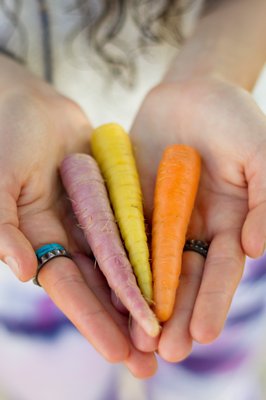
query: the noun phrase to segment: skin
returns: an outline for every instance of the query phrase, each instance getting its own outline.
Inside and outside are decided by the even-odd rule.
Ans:
[[[249,94],[266,59],[266,27],[264,19],[266,5],[264,0],[217,1],[217,7],[199,22],[194,35],[185,44],[163,81],[146,96],[130,132],[137,149],[137,160],[141,173],[147,219],[151,213],[151,202],[157,165],[163,148],[172,142],[181,141],[196,147],[203,157],[203,170],[198,199],[190,228],[191,235],[212,242],[207,260],[194,253],[184,253],[182,275],[173,317],[163,327],[160,339],[150,340],[134,322],[129,326],[129,317],[112,306],[110,291],[88,257],[89,249],[76,225],[58,177],[58,168],[64,156],[72,152],[88,152],[87,143],[91,125],[78,106],[26,71],[23,67],[4,57],[0,56],[0,168],[1,172],[0,209],[0,258],[8,262],[18,278],[24,281],[34,276],[37,267],[34,250],[45,243],[59,242],[75,254],[74,260],[59,258],[49,262],[39,275],[40,282],[48,294],[95,348],[110,362],[123,362],[134,375],[142,379],[156,373],[155,348],[165,360],[178,361],[186,357],[191,351],[192,339],[204,344],[213,341],[221,332],[233,295],[242,275],[245,254],[255,257],[261,255],[265,247],[266,229],[264,218],[266,212],[265,153],[266,120]]]
[[[132,135],[136,146],[141,149],[138,153],[138,161],[145,190],[147,216],[151,214],[151,208],[155,176],[161,153],[167,142],[185,142],[198,150],[202,157],[202,173],[195,207],[189,229],[189,237],[198,238],[211,243],[207,260],[194,253],[184,253],[181,280],[177,294],[176,310],[172,318],[164,325],[158,348],[161,356],[168,361],[178,361],[189,354],[193,340],[203,343],[210,343],[219,335],[222,329],[234,294],[243,272],[245,254],[256,257],[263,253],[266,230],[263,221],[263,216],[266,211],[266,194],[262,190],[265,151],[266,119],[248,94],[243,91],[219,81],[213,81],[198,83],[193,86],[195,104],[200,104],[190,124],[170,108],[172,104],[180,104],[179,96],[172,86],[161,87],[158,91],[166,92],[164,97],[172,100],[168,108],[160,114],[152,127],[150,123],[151,119],[143,107],[135,123]],[[153,141],[145,138],[144,131],[152,132]],[[235,114],[235,109],[241,110],[242,118]],[[146,159],[152,160],[153,165],[146,166]],[[158,94],[158,103],[164,94]],[[204,132],[200,142],[197,138]],[[192,95],[188,103],[191,108]],[[182,101],[186,103],[183,94]]]
[[[233,296],[242,276],[245,256],[258,257],[264,253],[266,234],[265,214],[266,210],[265,170],[266,132],[266,118],[249,94],[266,59],[266,45],[265,40],[266,28],[261,16],[266,12],[266,2],[228,2],[224,1],[202,19],[194,34],[184,46],[161,83],[146,96],[133,125],[131,134],[137,153],[137,159],[144,193],[146,215],[151,218],[154,187],[157,168],[163,149],[170,143],[186,143],[196,148],[202,156],[202,174],[197,201],[189,229],[189,236],[209,241],[211,245],[206,263],[200,255],[190,252],[184,254],[181,279],[173,316],[163,327],[157,350],[163,359],[173,362],[181,361],[190,354],[193,340],[203,344],[213,342],[222,331]],[[141,331],[136,331],[134,341],[141,343],[148,340]],[[240,16],[238,28],[233,22],[236,15]]]
[[[76,256],[73,261],[66,258],[57,258],[49,262],[39,275],[41,285],[55,303],[72,322],[86,339],[111,363],[124,362],[133,374],[141,378],[153,375],[158,367],[153,353],[145,353],[137,350],[131,340],[127,313],[121,313],[112,305],[110,288],[99,283],[99,271],[94,269],[94,262],[90,259],[91,252],[77,223],[59,178],[59,167],[66,154],[79,152],[89,153],[89,135],[92,129],[89,121],[77,104],[59,94],[51,87],[8,58],[1,57],[0,98],[0,168],[2,175],[0,191],[0,258],[7,263],[18,278],[22,281],[27,281],[36,274],[37,262],[34,250],[47,243],[55,242],[61,244]],[[93,279],[83,270],[89,267]],[[97,276],[94,280],[94,271]]]

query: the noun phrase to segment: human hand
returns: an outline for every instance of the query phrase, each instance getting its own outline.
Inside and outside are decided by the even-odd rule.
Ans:
[[[1,173],[0,208],[0,258],[9,265],[17,277],[23,281],[31,279],[36,274],[37,262],[34,250],[47,243],[60,243],[73,254],[73,260],[62,257],[53,259],[40,271],[39,280],[42,286],[54,302],[98,351],[110,362],[124,362],[135,376],[144,377],[153,374],[156,368],[156,360],[152,353],[143,353],[134,348],[129,336],[128,323],[128,315],[120,313],[112,304],[110,291],[100,273],[89,256],[90,250],[74,218],[70,204],[60,182],[58,171],[59,166],[66,155],[73,152],[89,153],[89,135],[92,128],[88,119],[76,104],[59,94],[50,86],[32,75],[20,66],[8,60],[2,60],[1,69],[6,66],[4,83],[0,82],[1,89],[0,100],[0,168]]]
[[[151,91],[143,102],[132,128],[131,134],[143,187],[146,215],[150,223],[153,204],[153,194],[157,168],[162,152],[167,145],[175,143],[184,143],[195,147],[202,156],[202,174],[197,198],[189,229],[189,237],[207,241],[211,243],[206,261],[198,254],[191,252],[184,253],[182,271],[173,316],[163,327],[157,351],[163,359],[170,361],[180,361],[190,354],[193,339],[200,343],[210,343],[219,335],[222,330],[234,294],[242,275],[245,256],[256,257],[262,255],[265,246],[266,226],[264,219],[266,208],[265,172],[266,164],[266,119],[248,92],[219,79],[207,78],[184,83],[163,83]],[[148,338],[139,330],[132,339],[140,347],[144,349]]]

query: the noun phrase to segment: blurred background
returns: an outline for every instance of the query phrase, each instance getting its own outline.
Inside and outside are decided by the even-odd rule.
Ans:
[[[266,321],[265,304],[261,305],[259,317],[253,318],[247,330],[242,329],[241,321],[234,321],[229,332],[234,335],[235,347],[238,347],[238,335],[250,351],[245,360],[233,360],[237,366],[224,362],[220,370],[216,365],[215,375],[211,373],[210,360],[201,355],[206,351],[212,353],[212,347],[195,346],[195,358],[180,366],[173,366],[160,361],[158,372],[154,378],[144,381],[137,380],[121,365],[111,365],[104,361],[80,335],[50,301],[43,290],[29,282],[23,284],[17,281],[4,264],[0,264],[0,400],[183,400],[266,400]],[[131,119],[138,107],[138,101],[158,80],[158,76],[162,75],[164,67],[159,63],[150,68],[154,49],[151,49],[146,59],[140,61],[139,68],[147,72],[140,76],[138,86],[131,98],[126,98],[126,90],[121,86],[116,86],[115,96],[105,88],[103,100],[102,82],[97,74],[89,70],[81,51],[77,62],[70,59],[66,64],[59,45],[56,55],[58,72],[56,76],[58,88],[79,103],[92,118],[94,125],[115,120],[129,129]],[[260,284],[266,277],[266,262],[263,257],[259,262],[261,272],[256,273],[256,266],[251,265],[247,266],[247,280],[251,274],[254,281],[254,308],[264,286]],[[266,113],[266,68],[264,69],[254,91],[254,97],[262,110]],[[36,73],[40,73],[39,56],[39,43],[34,41],[34,34],[29,39],[29,52],[33,61],[32,66]],[[156,54],[159,59],[172,59],[173,49],[163,47],[156,49]],[[54,33],[63,39],[65,32],[59,30],[62,17],[58,10],[58,25],[54,25]],[[245,292],[242,288],[237,295],[247,310],[251,305],[245,304]],[[92,81],[96,89],[88,100],[87,91]],[[221,336],[224,352],[228,351],[226,334]],[[219,364],[222,355],[217,353],[217,360],[212,356],[213,365]],[[78,73],[80,81],[79,86],[74,78]],[[196,365],[196,357],[202,361]],[[235,309],[233,304],[232,321]],[[260,395],[260,387],[264,391]]]

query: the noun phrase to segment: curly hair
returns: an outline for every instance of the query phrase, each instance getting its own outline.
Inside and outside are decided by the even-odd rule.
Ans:
[[[170,44],[176,46],[182,42],[183,38],[181,23],[182,17],[197,0],[148,0],[71,0],[65,12],[78,16],[78,22],[67,37],[66,41],[68,50],[72,51],[75,40],[79,35],[84,35],[87,49],[83,49],[87,57],[90,65],[95,64],[104,66],[107,71],[128,85],[132,83],[136,74],[136,52],[146,53],[149,46],[154,46],[166,41]],[[14,35],[15,27],[19,31],[17,35],[20,43],[19,55],[25,58],[27,39],[21,16],[21,8],[27,4],[22,0],[14,0],[11,6],[7,0],[0,0],[0,10],[5,16],[9,24],[9,35],[0,39],[1,48],[8,47],[9,39]],[[40,21],[43,32],[43,59],[47,65],[45,75],[48,80],[52,80],[52,65],[52,55],[53,45],[49,25],[52,14],[47,0],[38,0],[40,12]],[[126,21],[135,33],[130,44],[127,32],[123,31]],[[206,6],[216,2],[216,0],[205,0]]]
[[[75,5],[68,11],[74,11],[79,13],[80,17],[80,24],[71,34],[67,39],[72,44],[76,37],[81,31],[87,40],[86,41],[94,52],[90,52],[90,63],[92,62],[93,54],[97,56],[97,60],[93,59],[95,63],[99,62],[114,76],[128,85],[134,82],[134,78],[136,71],[136,65],[135,58],[136,52],[146,52],[148,47],[160,44],[165,41],[172,45],[176,46],[182,42],[183,38],[180,22],[183,15],[196,2],[193,0],[150,0],[75,0]],[[134,41],[135,48],[129,45],[129,40],[124,33],[123,29],[127,20],[135,32]]]

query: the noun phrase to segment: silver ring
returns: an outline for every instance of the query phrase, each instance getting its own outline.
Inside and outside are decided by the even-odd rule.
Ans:
[[[33,279],[33,283],[38,286],[41,286],[38,280],[38,276],[41,270],[47,262],[48,262],[57,257],[66,257],[72,259],[72,257],[70,253],[62,246],[56,243],[51,243],[53,244],[47,244],[37,249],[35,252],[38,261],[38,265],[36,274],[34,278]]]
[[[209,244],[205,241],[204,241],[193,239],[186,241],[183,251],[193,251],[201,255],[205,258],[207,257],[208,252],[209,248]]]

